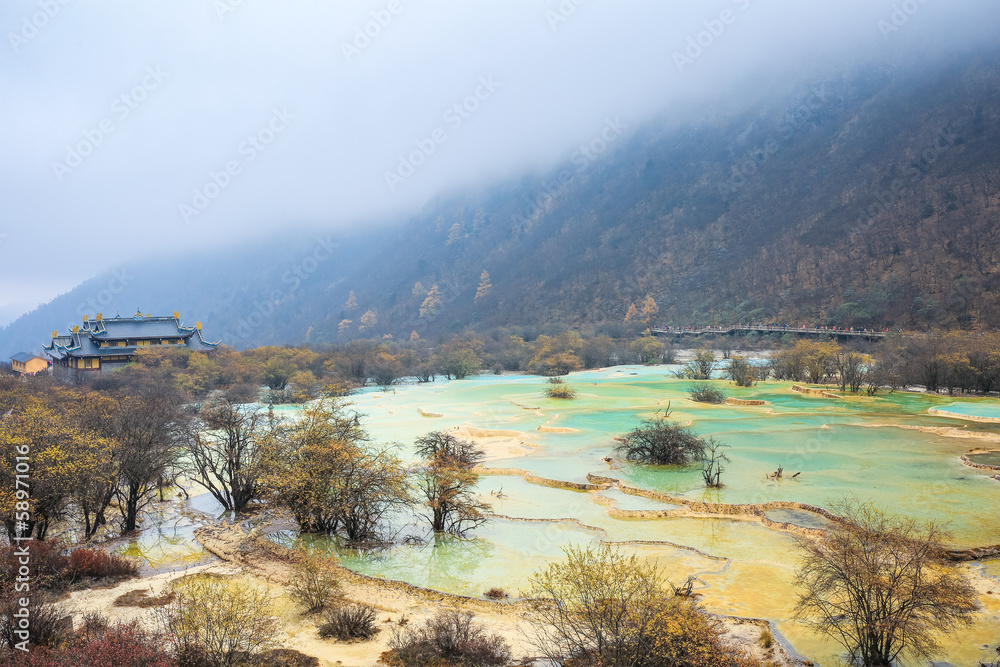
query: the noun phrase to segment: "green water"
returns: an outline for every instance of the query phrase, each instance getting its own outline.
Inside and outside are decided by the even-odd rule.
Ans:
[[[966,415],[974,417],[1000,419],[1000,402],[995,399],[982,399],[975,402],[965,401],[939,406],[941,410],[951,413]]]
[[[460,381],[400,387],[391,392],[367,391],[352,398],[374,438],[400,443],[403,456],[411,456],[415,436],[458,426],[519,431],[530,450],[512,456],[505,447],[486,467],[523,469],[544,478],[585,483],[587,472],[617,477],[632,485],[698,500],[726,503],[755,503],[785,499],[830,508],[848,499],[872,500],[893,513],[947,524],[957,546],[1000,544],[1000,485],[985,472],[962,465],[958,457],[983,441],[951,437],[905,427],[964,427],[979,432],[1000,433],[1000,426],[929,415],[927,409],[949,405],[949,399],[906,393],[838,400],[798,395],[785,383],[768,383],[744,390],[716,381],[732,397],[768,401],[764,406],[706,405],[688,400],[690,382],[667,377],[668,367],[619,367],[573,374],[566,381],[578,392],[575,401],[544,398],[545,379],[526,376],[481,376]],[[516,476],[483,476],[478,490],[500,518],[474,531],[469,539],[446,538],[369,553],[343,549],[330,539],[312,539],[313,546],[337,553],[345,565],[362,572],[459,594],[476,595],[495,585],[515,595],[527,589],[532,572],[560,557],[563,546],[608,543],[654,542],[623,545],[658,563],[676,583],[695,575],[706,607],[715,612],[771,619],[800,652],[822,664],[834,664],[838,646],[790,620],[796,597],[793,580],[796,563],[795,538],[756,523],[714,518],[611,518],[608,509],[669,510],[677,507],[612,490],[588,493],[538,486]],[[669,406],[674,418],[729,445],[724,489],[706,491],[698,469],[628,468],[613,470],[603,458],[612,454],[615,436],[627,431],[641,419]],[[946,638],[946,657],[953,665],[975,665],[985,643],[1000,641],[1000,623],[984,616],[960,638]],[[813,528],[825,525],[818,515],[797,511],[770,511],[768,517]],[[397,536],[427,536],[422,526],[400,519]],[[780,465],[785,469],[782,481],[767,479]],[[1000,577],[996,564],[987,563],[982,572]]]
[[[1000,451],[994,452],[980,454],[973,454],[968,456],[970,461],[977,464],[995,466],[1000,466]]]
[[[220,514],[222,509],[210,494],[202,493],[186,498],[179,498],[176,489],[172,489],[166,494],[168,502],[155,502],[147,508],[141,530],[133,537],[115,541],[110,550],[119,555],[141,558],[145,562],[142,568],[142,575],[181,569],[213,560],[214,556],[202,547],[194,537],[195,530],[200,526],[212,523]],[[200,487],[194,486],[196,494]]]

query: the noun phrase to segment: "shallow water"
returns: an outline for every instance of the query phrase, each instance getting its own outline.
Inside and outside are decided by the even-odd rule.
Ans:
[[[982,465],[1000,466],[1000,451],[994,452],[980,454],[972,454],[968,456],[969,460],[974,463]]]
[[[186,498],[179,496],[177,490],[172,488],[165,496],[165,502],[155,501],[147,509],[141,529],[135,537],[114,541],[108,550],[119,555],[141,558],[145,562],[141,569],[143,575],[182,569],[214,560],[214,556],[200,545],[194,537],[194,532],[198,527],[212,523],[222,512],[222,506],[208,493],[202,493]],[[193,491],[197,494],[198,488],[195,484]]]
[[[715,381],[730,397],[767,401],[763,406],[707,405],[688,400],[692,382],[669,377],[674,367],[639,366],[580,372],[565,378],[578,394],[572,401],[545,398],[546,379],[529,376],[481,376],[460,381],[405,386],[386,392],[369,389],[351,398],[375,439],[399,442],[402,455],[412,457],[412,440],[423,433],[460,426],[520,431],[529,453],[490,461],[486,467],[523,469],[542,478],[586,483],[588,473],[618,478],[633,486],[715,503],[760,503],[774,500],[795,501],[831,509],[848,500],[873,501],[894,514],[946,524],[957,547],[1000,543],[1000,523],[996,520],[1000,486],[986,471],[964,466],[958,457],[984,441],[940,435],[920,428],[958,428],[975,433],[1000,433],[1000,426],[928,414],[930,408],[954,409],[954,399],[910,393],[832,399],[792,392],[790,383],[767,383],[746,389]],[[482,476],[478,491],[501,517],[474,531],[469,539],[429,538],[423,525],[403,516],[394,528],[398,536],[422,537],[420,544],[402,544],[377,552],[350,551],[329,538],[308,538],[310,546],[337,554],[345,565],[361,572],[473,597],[494,586],[516,595],[529,589],[531,573],[561,557],[562,547],[613,542],[656,562],[675,584],[693,576],[705,607],[717,613],[766,618],[803,654],[820,664],[834,664],[840,651],[835,643],[790,620],[795,603],[796,538],[755,522],[716,517],[611,518],[610,510],[674,510],[680,507],[615,490],[587,492],[541,486],[512,475]],[[728,445],[723,489],[706,490],[696,465],[688,468],[609,467],[604,458],[613,454],[615,436],[627,432],[641,419],[669,409],[673,418]],[[994,616],[981,616],[970,629],[945,638],[943,659],[954,665],[974,665],[991,654],[984,646],[1000,641],[1000,600],[986,599],[983,604]],[[823,528],[827,521],[815,513],[796,510],[769,510],[769,519],[814,528]],[[964,413],[986,416],[996,401],[963,402]],[[1000,579],[1000,560],[974,566],[974,571]],[[785,470],[781,481],[767,478],[781,466]],[[284,534],[277,538],[291,544],[295,536]]]
[[[941,410],[952,413],[974,417],[1000,419],[1000,403],[995,399],[986,398],[975,401],[967,401],[959,402],[938,406]]]
[[[964,466],[958,457],[982,442],[916,430],[922,427],[955,427],[1000,434],[1000,425],[978,424],[928,414],[928,409],[953,404],[951,399],[908,393],[834,399],[792,393],[789,383],[767,383],[743,390],[716,380],[729,396],[768,401],[764,406],[701,405],[687,399],[692,382],[668,377],[671,367],[619,367],[571,374],[566,380],[578,393],[574,401],[545,398],[546,379],[528,376],[481,376],[460,381],[399,387],[389,392],[369,390],[352,398],[374,438],[399,442],[403,456],[411,456],[415,436],[460,425],[519,431],[532,448],[527,454],[489,461],[486,467],[523,469],[544,478],[585,483],[589,472],[618,478],[632,485],[697,500],[726,503],[755,503],[785,499],[830,508],[848,499],[872,500],[893,513],[947,524],[957,546],[1000,544],[1000,526],[996,520],[1000,485],[985,472]],[[532,572],[561,557],[563,546],[617,542],[658,563],[676,584],[693,575],[705,606],[714,612],[771,619],[799,651],[821,664],[833,664],[839,647],[790,620],[797,595],[792,582],[796,565],[795,538],[757,523],[719,518],[611,518],[608,510],[670,510],[678,507],[613,490],[590,493],[539,486],[516,476],[483,476],[478,491],[502,517],[474,531],[471,539],[444,538],[367,553],[340,548],[334,540],[313,537],[312,545],[338,554],[346,566],[366,573],[460,594],[478,595],[494,585],[514,594],[527,590]],[[696,467],[684,469],[628,467],[611,471],[603,458],[612,454],[616,437],[669,405],[673,418],[728,445],[724,489],[707,491]],[[959,640],[947,637],[946,658],[954,665],[972,665],[989,654],[972,640],[1000,639],[998,623],[982,619]],[[811,512],[771,510],[769,519],[820,528],[825,520]],[[422,526],[413,524],[398,533],[427,536]],[[980,571],[1000,577],[996,564],[988,562]],[[785,469],[782,481],[767,479],[780,465]],[[548,432],[545,428],[574,429],[567,432]]]

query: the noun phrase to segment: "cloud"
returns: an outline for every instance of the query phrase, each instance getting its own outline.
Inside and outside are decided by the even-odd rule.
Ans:
[[[899,62],[925,53],[965,47],[987,38],[1000,15],[995,2],[964,0],[818,0],[713,0],[708,2],[577,0],[370,0],[342,4],[315,0],[144,0],[107,0],[96,6],[72,0],[9,0],[0,7],[0,82],[6,103],[0,107],[0,202],[0,304],[45,299],[125,257],[184,252],[299,226],[347,227],[413,212],[440,190],[489,183],[525,170],[545,168],[568,157],[612,118],[621,117],[634,127],[672,107],[696,116],[701,100],[751,94],[804,73],[866,61]],[[432,154],[425,151],[410,175],[390,189],[386,179],[434,136]],[[482,80],[500,84],[482,100]],[[278,132],[274,114],[285,114]]]

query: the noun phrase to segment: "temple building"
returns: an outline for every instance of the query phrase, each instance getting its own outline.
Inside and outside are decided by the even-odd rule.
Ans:
[[[43,348],[55,365],[82,371],[106,371],[121,367],[130,362],[138,351],[154,346],[184,347],[192,350],[205,352],[213,350],[220,344],[206,341],[203,336],[201,322],[197,322],[194,327],[186,327],[181,324],[179,314],[175,311],[172,316],[159,317],[137,312],[131,317],[104,318],[100,312],[92,322],[86,314],[81,325],[75,325],[68,335],[59,335],[58,331],[52,331],[52,344]]]
[[[13,371],[22,375],[32,375],[49,369],[49,361],[42,357],[28,353],[21,352],[16,354],[11,357],[11,365]]]

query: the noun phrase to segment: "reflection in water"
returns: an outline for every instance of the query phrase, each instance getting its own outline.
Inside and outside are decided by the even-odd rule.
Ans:
[[[219,516],[219,506],[208,493],[187,498],[155,503],[148,508],[141,529],[137,535],[113,550],[115,554],[140,558],[146,562],[143,573],[155,573],[179,569],[211,560],[215,557],[202,547],[194,538],[194,531],[199,527],[210,523]]]
[[[1000,544],[1000,528],[994,518],[1000,487],[986,472],[964,467],[957,457],[983,442],[918,429],[965,426],[966,422],[928,414],[928,409],[949,404],[947,398],[905,393],[837,400],[803,396],[791,391],[789,383],[763,383],[749,389],[717,381],[734,398],[765,400],[768,405],[747,407],[699,404],[688,400],[689,382],[665,377],[663,367],[626,367],[571,374],[566,381],[580,392],[573,402],[545,398],[545,378],[522,376],[481,376],[460,381],[401,387],[393,394],[370,391],[351,397],[374,438],[407,443],[428,431],[467,424],[478,428],[519,430],[533,447],[528,454],[515,456],[502,449],[489,467],[524,469],[539,477],[580,483],[591,473],[620,478],[635,486],[701,501],[732,504],[795,501],[828,508],[847,497],[871,500],[893,513],[948,524],[958,545]],[[588,493],[534,485],[517,476],[483,476],[478,491],[504,519],[493,520],[466,539],[426,537],[422,542],[369,550],[350,549],[333,538],[279,533],[270,537],[290,547],[295,542],[336,555],[345,566],[360,572],[459,594],[478,596],[494,585],[515,594],[526,589],[530,574],[562,556],[564,546],[616,542],[659,564],[670,580],[681,584],[689,575],[698,577],[702,603],[712,612],[771,619],[799,651],[823,664],[832,664],[838,647],[790,620],[797,596],[793,581],[797,560],[794,537],[759,524],[726,517],[611,518],[608,503],[625,510],[670,510],[678,507],[612,490]],[[616,437],[669,403],[675,418],[729,445],[722,489],[706,490],[697,465],[682,468],[626,467],[612,471],[603,459],[613,451]],[[945,637],[948,661],[956,665],[975,665],[983,645],[1000,635],[1000,622],[983,615],[962,637]],[[813,513],[773,509],[766,514],[772,521],[822,528],[826,521]],[[967,431],[1000,434],[1000,424],[974,424]],[[987,562],[980,570],[1000,579],[1000,564]],[[795,479],[767,480],[779,466]],[[409,517],[393,530],[402,536]],[[444,415],[429,421],[419,411]],[[542,427],[576,429],[560,432],[538,430]]]
[[[979,454],[970,454],[968,457],[971,462],[982,465],[1000,466],[1000,451],[996,451],[992,452]]]
[[[529,454],[489,462],[488,466],[518,468],[552,479],[583,483],[590,472],[619,478],[635,486],[706,502],[740,504],[784,500],[829,507],[849,496],[873,501],[894,513],[948,523],[958,545],[1000,543],[1000,528],[988,508],[996,507],[1000,486],[986,474],[962,466],[957,457],[978,443],[918,429],[963,426],[961,421],[928,415],[928,408],[949,403],[947,399],[907,393],[836,400],[806,397],[790,391],[788,383],[765,383],[745,390],[720,382],[730,396],[768,401],[766,406],[744,407],[697,404],[688,400],[689,382],[664,377],[663,368],[632,367],[571,374],[566,380],[580,392],[570,403],[544,398],[544,378],[483,376],[452,383],[405,387],[393,395],[354,397],[377,439],[409,442],[430,428],[417,409],[445,415],[432,426],[443,429],[465,423],[480,428],[521,430],[535,447]],[[490,553],[473,554],[451,545],[393,548],[373,560],[340,553],[345,565],[369,573],[474,596],[492,585],[522,590],[530,572],[561,556],[561,546],[606,540],[625,543],[661,565],[675,583],[694,573],[704,585],[702,602],[714,612],[769,618],[802,651],[825,663],[837,653],[836,646],[789,620],[796,600],[793,578],[797,560],[793,537],[756,524],[718,518],[611,519],[606,505],[592,501],[595,495],[532,485],[517,477],[483,477],[479,488],[498,514],[533,519],[575,517],[600,533],[566,522],[528,523],[497,521],[475,532],[479,542],[493,545]],[[730,445],[723,489],[705,490],[697,465],[681,468],[627,467],[611,471],[602,459],[612,452],[615,436],[628,430],[640,418],[664,409],[669,400],[675,420],[691,423],[694,430]],[[611,490],[599,492],[621,510],[676,509],[669,505]],[[823,528],[826,520],[809,512],[773,510],[766,515],[776,522]],[[950,640],[949,659],[955,664],[973,664],[979,649]],[[971,634],[1000,633],[995,621],[983,621]],[[795,479],[767,480],[779,466]],[[969,429],[1000,433],[1000,425],[977,424]],[[488,494],[502,487],[506,497],[498,502]],[[557,433],[538,430],[542,426],[577,430]],[[655,542],[692,547],[687,550]]]
[[[789,510],[779,509],[765,511],[765,516],[773,521],[780,523],[788,523],[808,528],[813,528],[826,529],[832,522],[828,519],[818,514],[812,512],[800,510]]]

